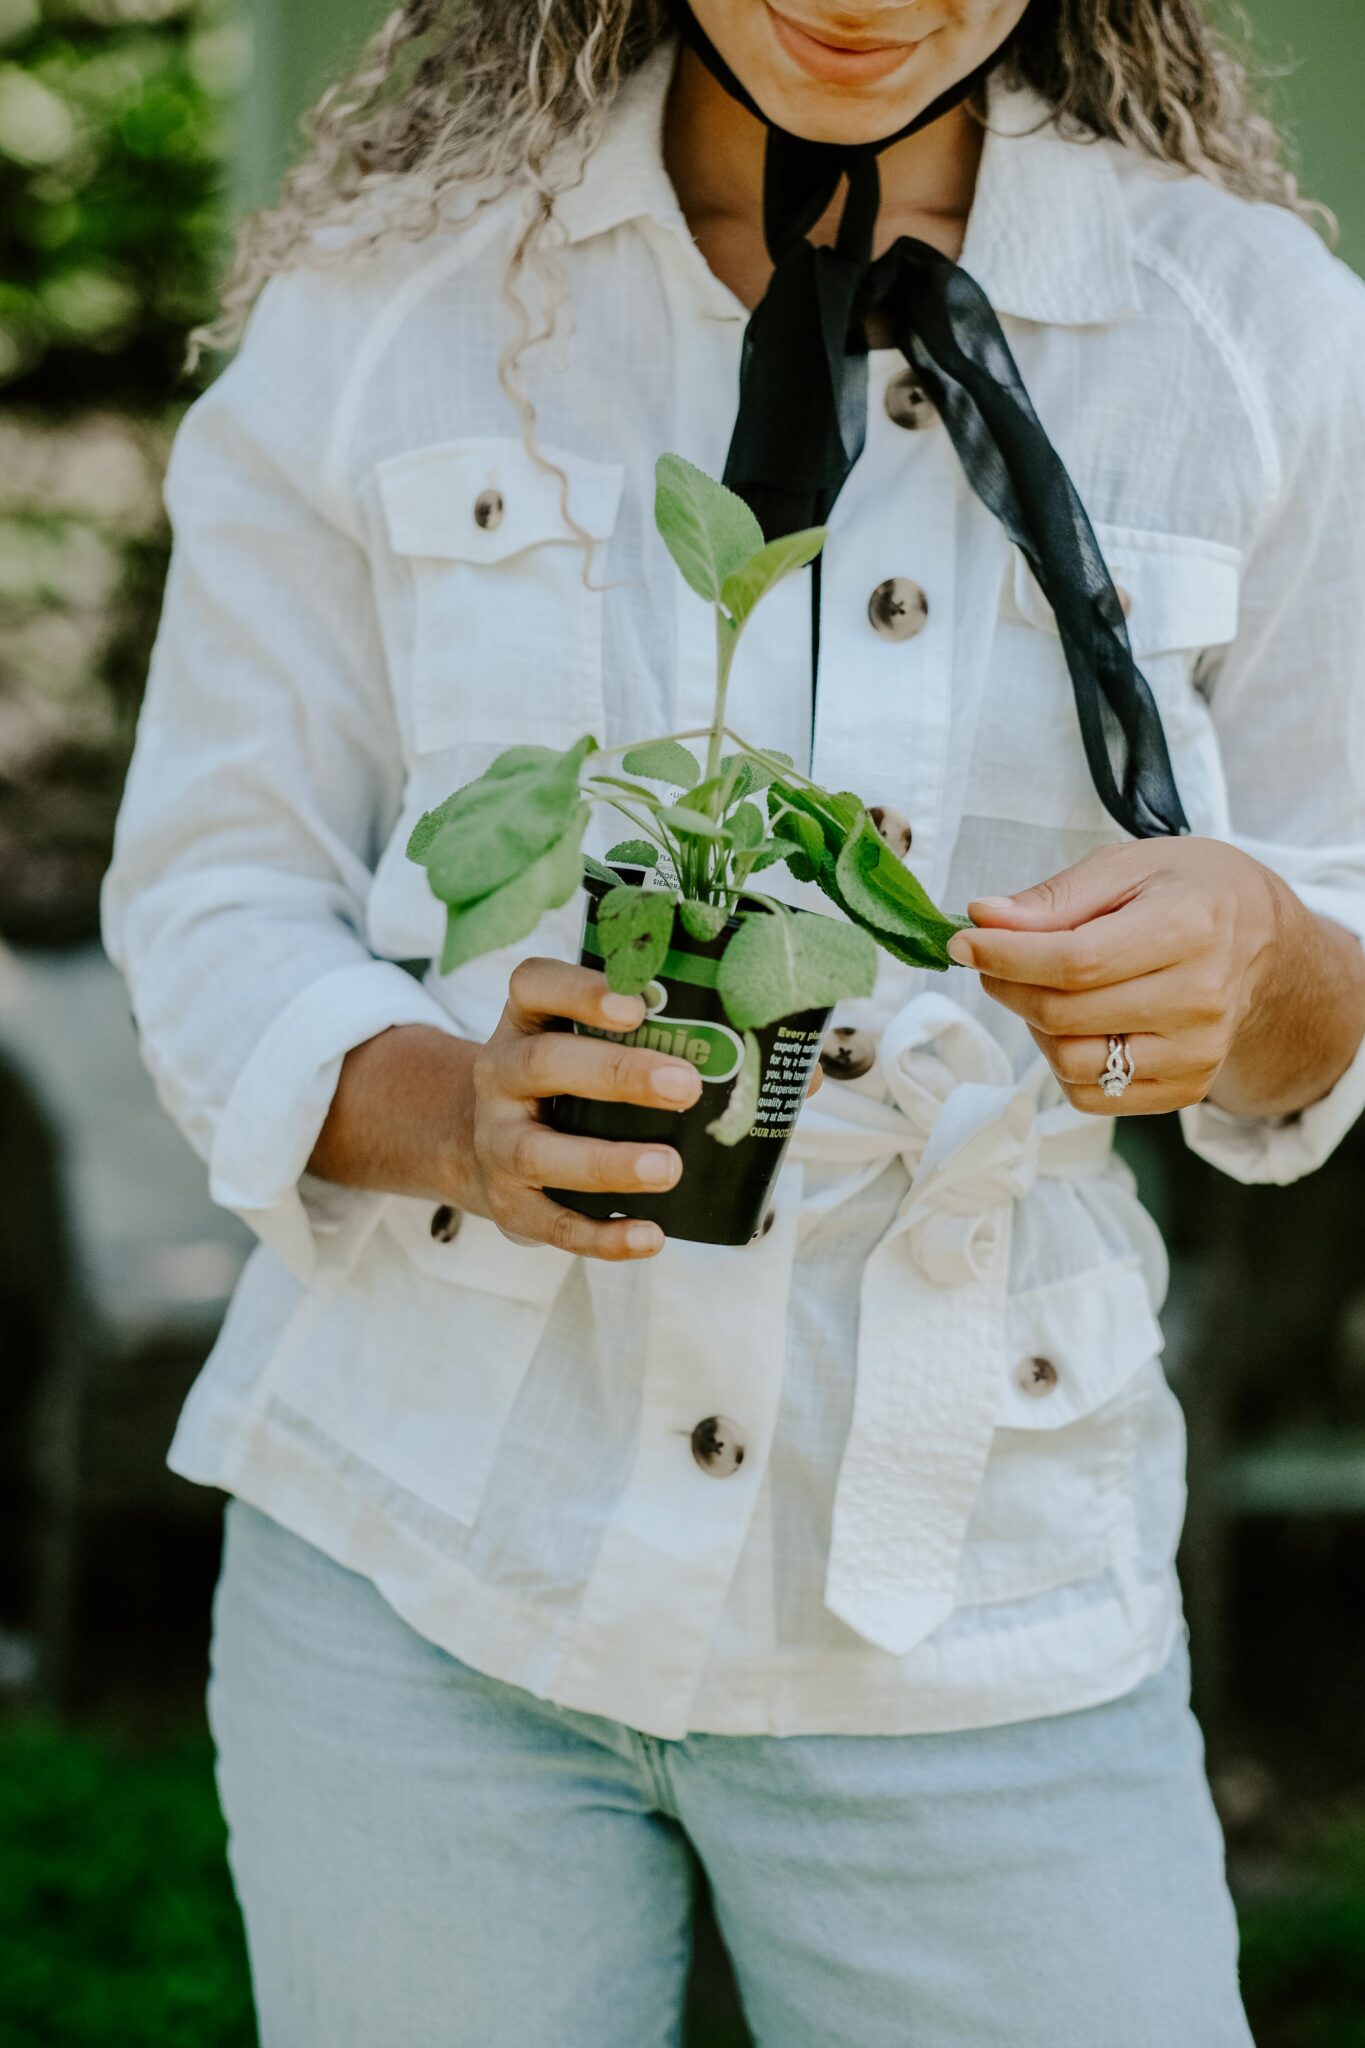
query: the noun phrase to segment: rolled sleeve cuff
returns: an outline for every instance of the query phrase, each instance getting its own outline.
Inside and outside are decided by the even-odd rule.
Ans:
[[[1179,1113],[1184,1139],[1194,1153],[1239,1182],[1287,1185],[1312,1173],[1325,1163],[1365,1111],[1365,1043],[1363,1039],[1354,1059],[1330,1091],[1313,1104],[1287,1117],[1260,1119],[1237,1116],[1206,1102],[1185,1107]],[[1359,897],[1345,898],[1328,889],[1308,886],[1296,891],[1311,910],[1335,921],[1361,936],[1365,909]]]
[[[391,1026],[422,1023],[459,1035],[449,1015],[407,972],[390,962],[372,960],[330,972],[301,991],[264,1033],[238,1077],[217,1124],[208,1164],[212,1200],[241,1216],[302,1283],[315,1286],[335,1285],[352,1269],[389,1198],[381,1193],[338,1186],[308,1173],[307,1166],[333,1097],[346,1052]]]

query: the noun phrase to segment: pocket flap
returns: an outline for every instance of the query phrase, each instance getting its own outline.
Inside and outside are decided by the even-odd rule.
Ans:
[[[420,1272],[483,1293],[541,1308],[551,1305],[573,1261],[570,1254],[548,1245],[517,1246],[490,1221],[476,1215],[446,1210],[424,1199],[390,1196],[381,1221]]]
[[[392,547],[398,554],[492,565],[547,541],[582,544],[563,514],[561,479],[551,471],[542,470],[520,440],[498,437],[453,441],[411,450],[377,464],[376,478]],[[594,539],[606,538],[613,531],[624,475],[624,468],[544,445],[542,454],[568,477],[568,507],[573,519]]]
[[[1240,556],[1237,550],[1197,538],[1145,533],[1129,528],[1102,526],[1095,531],[1112,578],[1129,602],[1127,622],[1130,643],[1136,659],[1165,652],[1205,649],[1229,643],[1237,632],[1240,585]],[[1015,548],[1012,593],[1017,610],[1032,625],[1056,634],[1056,618],[1022,551]]]
[[[1010,1296],[1006,1308],[1007,1368],[997,1422],[1002,1427],[1036,1430],[1057,1428],[1080,1419],[1110,1400],[1133,1374],[1162,1351],[1164,1340],[1138,1260],[1133,1258]]]

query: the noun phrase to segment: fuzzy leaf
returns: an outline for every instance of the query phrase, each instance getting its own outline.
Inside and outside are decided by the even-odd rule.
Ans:
[[[679,918],[684,930],[689,936],[701,941],[713,939],[719,935],[731,915],[727,905],[707,902],[693,898],[687,898],[679,906]]]
[[[652,868],[657,866],[659,855],[658,848],[650,841],[638,838],[625,840],[612,847],[607,854],[607,861]]]
[[[702,811],[711,816],[715,805],[715,814],[719,815],[720,801],[724,793],[725,779],[721,774],[699,782],[687,792],[688,808]]]
[[[722,774],[728,776],[734,769],[735,777],[731,793],[732,801],[761,792],[773,781],[776,769],[756,760],[751,755],[725,755],[721,762]],[[795,766],[792,758],[776,750],[770,750],[770,759],[789,769]]]
[[[658,817],[674,831],[686,836],[711,840],[720,840],[723,836],[722,828],[712,819],[700,812],[683,805],[668,805],[659,807]]]
[[[827,1007],[847,997],[871,994],[877,971],[876,948],[867,934],[846,923],[814,912],[785,911],[748,913],[721,959],[717,987],[731,1023],[739,1030],[754,1029],[803,1010]]]
[[[825,846],[832,857],[836,858],[849,834],[856,830],[864,809],[861,799],[849,793],[832,794],[814,787],[795,787],[776,780],[769,789],[769,813],[776,827],[778,823],[777,812],[784,808],[812,819],[818,824]],[[780,829],[788,830],[788,821],[784,818]]]
[[[755,848],[760,845],[765,836],[763,815],[756,805],[750,802],[743,802],[733,811],[725,822],[725,829],[731,844],[740,850]]]
[[[658,791],[643,784],[608,774],[596,773],[590,779],[594,788],[609,787],[630,795],[636,801],[652,808],[658,801]]]
[[[499,757],[484,775],[463,786],[419,820],[408,839],[408,857],[425,866],[433,893],[450,907],[480,900],[512,881],[559,838],[579,801],[578,786],[582,762],[596,744],[587,736],[563,753],[537,748],[516,748]]]
[[[802,848],[796,841],[780,838],[768,838],[755,848],[747,851],[738,857],[736,865],[741,868],[745,876],[760,872],[782,859],[790,863],[793,857],[802,855]]]
[[[656,464],[655,522],[669,552],[691,589],[713,604],[719,601],[726,578],[763,548],[763,534],[758,522],[743,500],[678,455],[664,454]]]
[[[623,884],[610,891],[597,908],[597,930],[609,986],[618,993],[639,994],[658,973],[669,948],[675,905],[673,898],[664,891]]]
[[[606,883],[610,886],[616,886],[620,881],[620,877],[610,868],[590,854],[584,852],[582,859],[584,875]]]
[[[899,941],[901,953],[911,952],[919,966],[947,969],[946,942],[961,925],[938,910],[915,876],[884,842],[864,812],[857,830],[846,841],[835,862],[833,879],[841,902],[855,919],[880,937],[886,933]]]
[[[622,765],[628,774],[690,790],[697,784],[701,768],[692,753],[678,741],[660,740],[645,743],[630,750],[623,756]]]
[[[706,1126],[708,1134],[723,1146],[733,1146],[748,1134],[753,1125],[759,1097],[761,1073],[761,1048],[752,1031],[746,1030],[744,1034],[745,1053],[743,1063],[731,1089],[727,1106],[720,1116]]]
[[[447,975],[466,962],[515,943],[531,933],[546,913],[566,903],[581,885],[582,867],[581,843],[590,815],[587,803],[576,803],[560,836],[533,863],[477,901],[449,907],[440,972]]]
[[[792,847],[791,851],[783,855],[792,874],[798,881],[809,882],[814,880],[828,856],[822,831],[817,821],[804,813],[774,804],[770,806],[776,832],[783,836],[782,843]]]
[[[810,563],[824,545],[827,531],[823,526],[794,532],[767,543],[725,578],[720,594],[720,599],[737,629],[742,628],[762,597],[789,573]]]

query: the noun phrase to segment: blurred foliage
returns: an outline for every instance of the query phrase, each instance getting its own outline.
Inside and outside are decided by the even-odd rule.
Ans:
[[[255,2041],[244,1949],[224,1855],[225,1832],[215,1796],[210,1748],[202,1735],[139,1744],[107,1732],[17,1721],[0,1731],[0,2045],[12,2048],[252,2048]],[[1242,1903],[1243,1981],[1258,2048],[1365,2048],[1365,1815],[1351,1815],[1327,1827],[1278,1888]],[[743,2034],[693,2030],[688,2048],[746,2048]]]
[[[182,375],[187,330],[210,313],[223,244],[228,102],[249,67],[249,33],[225,0],[0,0],[0,934],[49,943],[93,936],[102,874],[157,614],[168,546],[159,486],[171,430],[193,387]]]
[[[225,1832],[214,1793],[209,1755],[202,1736],[147,1752],[106,1737],[20,1724],[0,1732],[0,2025],[3,2048],[249,2048],[255,2038],[240,1924],[224,1858]]]
[[[177,379],[186,329],[208,311],[223,229],[219,201],[225,149],[223,100],[242,80],[250,51],[245,29],[214,0],[0,0],[0,275],[0,378],[27,401],[65,406],[88,399],[160,407]]]

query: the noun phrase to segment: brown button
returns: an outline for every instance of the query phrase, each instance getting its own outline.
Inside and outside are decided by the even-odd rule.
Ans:
[[[827,1033],[820,1054],[820,1064],[826,1076],[832,1079],[851,1080],[859,1078],[871,1070],[876,1056],[876,1042],[870,1032],[850,1027],[836,1027]]]
[[[872,592],[868,607],[870,621],[879,635],[893,641],[905,641],[917,635],[926,624],[928,613],[927,599],[921,587],[907,577],[893,577],[882,582]]]
[[[430,1224],[430,1232],[433,1239],[442,1243],[450,1243],[457,1237],[464,1217],[461,1212],[449,1205],[441,1205],[434,1210]]]
[[[875,829],[898,858],[904,859],[908,855],[912,842],[912,831],[909,821],[903,814],[891,807],[876,805],[869,808],[868,815]]]
[[[1023,1360],[1016,1370],[1016,1382],[1022,1392],[1030,1397],[1039,1398],[1051,1393],[1058,1383],[1058,1369],[1048,1357],[1034,1356]]]
[[[933,424],[938,418],[937,411],[924,389],[917,372],[908,368],[892,377],[885,390],[885,408],[891,420],[897,425],[908,430],[919,430]]]
[[[744,1461],[745,1447],[739,1438],[737,1425],[726,1416],[711,1416],[700,1421],[691,1432],[692,1453],[698,1465],[712,1477],[732,1476]]]
[[[496,529],[501,523],[504,515],[504,501],[501,493],[493,488],[486,488],[477,495],[474,505],[474,517],[476,525],[482,530],[489,531]]]

